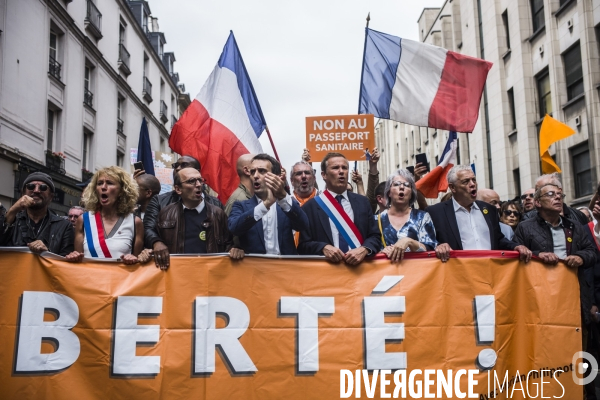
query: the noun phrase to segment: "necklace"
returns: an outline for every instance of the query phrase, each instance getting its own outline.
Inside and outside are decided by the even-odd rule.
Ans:
[[[37,232],[31,224],[31,219],[28,215],[27,218],[27,225],[30,230],[34,233],[34,239],[37,239],[37,237],[43,227],[44,227],[46,219],[48,216],[48,214],[46,214],[42,220],[40,225],[37,230]]]

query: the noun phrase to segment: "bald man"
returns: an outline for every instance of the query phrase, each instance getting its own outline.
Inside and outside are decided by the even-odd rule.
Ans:
[[[491,189],[479,189],[477,193],[477,200],[485,202],[497,208],[498,213],[500,214],[501,206],[501,202],[498,193]],[[512,240],[514,236],[514,231],[510,226],[503,223],[499,221],[500,228],[503,234],[507,239]]]
[[[236,201],[244,201],[252,198],[254,194],[253,185],[250,175],[249,167],[252,162],[253,154],[244,154],[238,158],[236,168],[240,181],[238,187],[229,198],[225,206],[225,212],[227,216],[229,216]]]
[[[138,175],[135,179],[139,188],[136,215],[143,219],[148,205],[153,196],[155,196],[159,194],[161,190],[161,185],[158,179],[154,175],[147,174]]]

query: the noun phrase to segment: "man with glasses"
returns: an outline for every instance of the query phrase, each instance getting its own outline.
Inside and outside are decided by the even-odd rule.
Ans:
[[[71,223],[67,220],[49,211],[48,206],[52,200],[55,189],[52,179],[47,173],[35,172],[25,178],[22,188],[22,196],[7,212],[0,220],[0,246],[22,247],[27,246],[32,252],[39,253],[47,251],[63,256],[67,255],[74,250],[74,233]]]
[[[570,207],[563,203],[563,209],[561,214],[569,220],[578,223],[585,226],[588,222],[587,217],[580,211]],[[558,187],[562,190],[562,185],[559,179],[559,175],[556,173],[551,174],[546,174],[541,176],[536,180],[535,185],[535,191],[546,185],[551,184]],[[523,221],[537,217],[537,209],[533,208],[535,209],[525,213],[522,218]]]
[[[82,207],[78,206],[74,206],[69,210],[67,218],[68,218],[74,229],[78,219],[85,211],[86,210]]]
[[[173,191],[156,196],[151,199],[147,206],[143,221],[145,233],[145,248],[152,249],[155,256],[156,266],[165,269],[168,267],[169,252],[167,247],[156,233],[156,224],[160,210],[170,204],[177,203],[181,198],[174,189]],[[195,169],[200,172],[200,163],[194,158],[190,156],[181,156],[177,162],[172,164],[174,181],[177,173],[183,169],[190,167]],[[216,206],[223,209],[222,203],[217,199],[207,194],[206,186],[203,183],[202,188],[203,198],[205,202]],[[167,260],[166,265],[164,260]]]
[[[561,214],[564,208],[563,200],[565,196],[560,186],[556,184],[546,184],[536,190],[534,196],[534,204],[537,211],[536,216],[520,223],[515,233],[515,241],[527,247],[546,264],[555,265],[560,261],[570,268],[578,268],[578,276],[580,287],[580,298],[582,309],[582,321],[585,327],[591,322],[592,294],[592,289],[585,278],[584,269],[594,266],[595,256],[593,245],[589,240],[583,226]]]
[[[230,250],[232,243],[232,237],[227,228],[227,217],[221,208],[204,201],[203,188],[204,180],[195,168],[184,168],[174,175],[174,189],[180,198],[179,202],[168,205],[161,210],[158,217],[155,233],[168,249],[168,253],[188,254],[222,253]],[[155,254],[156,264],[163,270],[168,269],[170,262],[169,255],[162,254]]]
[[[535,191],[534,187],[527,190],[520,196],[523,210],[524,214],[535,209],[533,199]]]

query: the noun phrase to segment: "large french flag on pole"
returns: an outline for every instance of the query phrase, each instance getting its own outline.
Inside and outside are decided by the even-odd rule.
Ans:
[[[192,156],[200,161],[202,175],[210,186],[219,193],[220,199],[224,204],[239,184],[236,168],[237,159],[244,154],[251,153],[255,154],[263,152],[258,138],[266,127],[265,119],[233,34],[231,32],[216,66],[199,93],[173,128],[169,141],[170,148],[178,154]]]
[[[450,131],[446,145],[439,159],[440,161],[438,165],[416,183],[417,189],[427,198],[437,198],[440,192],[447,192],[448,186],[447,175],[449,171],[456,163],[456,156],[458,136],[456,132]]]
[[[417,126],[424,126],[458,132],[472,132],[478,118],[481,98],[488,72],[492,66],[490,62],[463,55],[438,47],[393,36],[366,28],[366,34],[360,94],[359,114],[373,114],[380,118],[389,119]]]

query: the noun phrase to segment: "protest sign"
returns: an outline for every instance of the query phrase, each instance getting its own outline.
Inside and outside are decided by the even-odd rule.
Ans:
[[[350,161],[368,161],[375,145],[374,124],[374,118],[372,114],[364,115],[324,116],[306,118],[306,148],[310,151],[311,157],[311,161],[317,162],[322,160],[327,153],[332,152],[342,153]]]

